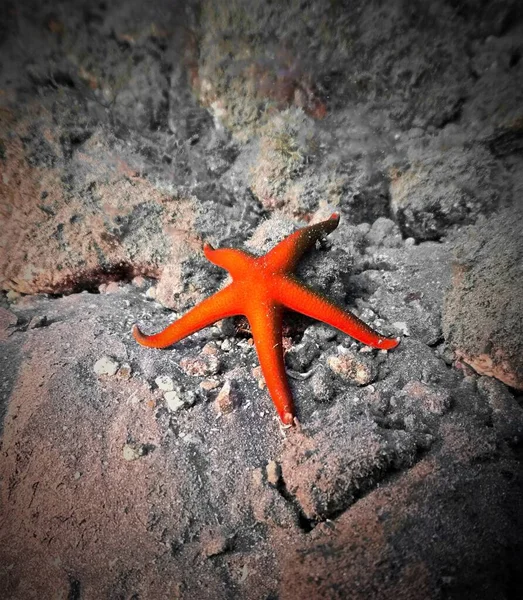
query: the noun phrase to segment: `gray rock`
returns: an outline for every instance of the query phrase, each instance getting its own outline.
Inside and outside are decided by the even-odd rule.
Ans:
[[[444,333],[447,341],[459,357],[480,373],[497,378],[516,389],[523,389],[523,354],[520,349],[523,336],[523,295],[522,291],[523,271],[523,239],[520,228],[523,212],[520,207],[505,211],[466,230],[456,243],[452,285],[447,295],[443,320]]]

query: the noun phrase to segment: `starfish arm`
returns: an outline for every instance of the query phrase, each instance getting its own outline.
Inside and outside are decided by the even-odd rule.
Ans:
[[[236,315],[242,312],[236,299],[236,293],[234,289],[234,283],[207,298],[186,313],[162,331],[153,335],[146,335],[141,332],[137,325],[133,325],[132,332],[137,342],[144,346],[156,348],[165,348],[211,324],[223,318]]]
[[[297,264],[303,254],[314,245],[316,241],[327,235],[337,228],[339,221],[339,214],[333,213],[330,218],[319,223],[302,228],[293,233],[278,244],[264,256],[264,262],[274,270],[285,271],[291,271]]]
[[[398,345],[399,340],[395,338],[388,338],[380,335],[360,319],[302,283],[295,280],[289,276],[279,278],[278,285],[274,286],[278,293],[278,300],[285,306],[290,309],[326,323],[331,326],[336,328],[366,345],[382,349],[392,349]]]
[[[241,277],[244,272],[249,269],[255,257],[249,253],[242,250],[230,248],[225,248],[215,249],[208,243],[203,246],[204,253],[207,259],[214,264],[228,271],[233,277]]]
[[[262,372],[270,395],[275,405],[283,425],[291,425],[293,421],[293,405],[291,392],[288,383],[284,365],[282,342],[282,315],[283,311],[281,307],[272,305],[247,316],[251,329]]]

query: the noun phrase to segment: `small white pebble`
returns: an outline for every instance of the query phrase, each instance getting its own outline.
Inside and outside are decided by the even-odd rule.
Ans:
[[[408,326],[406,322],[395,322],[391,324],[396,330],[401,332],[402,334],[406,336],[410,336],[410,334]]]
[[[271,459],[266,466],[266,475],[268,483],[274,486],[277,486],[280,480],[281,476],[281,468],[279,464],[275,461]]]
[[[141,449],[136,448],[129,444],[125,444],[122,451],[124,460],[128,461],[132,461],[136,460],[141,457],[143,453],[139,450]]]
[[[104,356],[94,363],[94,371],[96,375],[101,376],[106,375],[110,376],[114,376],[118,370],[119,364],[108,356]]]
[[[164,396],[168,409],[172,412],[176,412],[184,406],[184,401],[180,397],[179,392],[175,391],[165,391]]]
[[[174,383],[171,377],[170,377],[166,375],[159,375],[155,380],[155,382],[159,389],[166,392],[174,390]]]

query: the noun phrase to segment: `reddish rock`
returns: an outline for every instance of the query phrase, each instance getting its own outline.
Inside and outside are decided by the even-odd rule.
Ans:
[[[141,276],[137,276],[132,279],[132,284],[140,289],[144,287],[145,287],[146,283],[147,283],[145,278]]]
[[[222,414],[230,414],[239,404],[239,399],[237,391],[234,384],[231,380],[227,379],[217,395],[215,402],[216,409]]]
[[[216,389],[219,385],[219,381],[211,379],[206,379],[199,383],[200,388],[205,392],[211,392]]]
[[[110,294],[115,293],[119,293],[121,288],[120,287],[119,283],[115,281],[113,281],[108,283],[105,289],[105,293]]]
[[[66,162],[60,144],[60,129],[55,127],[50,112],[34,102],[28,109],[17,114],[0,112],[0,139],[4,154],[0,184],[0,227],[3,233],[0,239],[0,288],[25,293],[60,293],[90,287],[103,281],[136,275],[160,276],[167,264],[180,259],[181,253],[197,248],[192,230],[193,211],[190,201],[180,201],[158,191],[147,181],[129,173],[123,159],[111,149],[102,131],[98,130],[82,145],[82,151],[74,155],[78,189],[72,195],[63,185]],[[176,288],[176,274],[166,272],[166,285]],[[39,145],[23,144],[22,139],[37,139]],[[153,234],[150,230],[152,214],[157,225]],[[143,219],[138,213],[151,213],[149,219]],[[86,180],[89,190],[81,186],[82,177]],[[172,297],[165,297],[161,298],[172,305]]]
[[[214,375],[218,373],[220,369],[220,359],[214,354],[212,354],[201,352],[197,357],[185,357],[179,362],[180,366],[186,374],[193,376],[205,377],[210,375]]]

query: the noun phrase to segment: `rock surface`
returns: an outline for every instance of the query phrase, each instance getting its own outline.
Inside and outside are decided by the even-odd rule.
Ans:
[[[330,404],[309,402],[314,382],[294,380],[293,389],[301,425],[281,435],[270,399],[250,372],[255,352],[218,351],[224,371],[216,376],[225,384],[211,389],[210,397],[198,394],[200,376],[179,373],[175,380],[185,395],[196,391],[196,404],[171,413],[155,382],[185,355],[187,348],[204,347],[211,331],[205,330],[167,352],[138,347],[130,335],[130,323],[149,313],[151,320],[157,312],[143,294],[127,284],[118,295],[77,294],[58,299],[34,297],[13,308],[19,326],[2,344],[4,371],[2,385],[9,397],[3,430],[0,469],[3,514],[7,517],[0,532],[2,565],[1,582],[10,599],[80,591],[87,596],[108,597],[121,594],[210,598],[282,596],[343,597],[350,589],[356,597],[388,597],[399,588],[406,597],[436,597],[444,592],[459,598],[462,589],[497,591],[495,573],[518,573],[523,516],[518,499],[523,490],[520,465],[513,450],[523,438],[523,411],[509,391],[485,378],[464,377],[435,356],[432,349],[419,340],[405,338],[397,351],[374,357],[379,370],[377,381],[364,387],[338,386]],[[96,375],[92,367],[103,353],[132,366],[130,378]],[[233,377],[240,403],[219,418],[211,403]],[[38,314],[47,314],[49,326],[27,330],[22,326]],[[335,350],[336,339],[323,344],[320,363]],[[384,579],[376,593],[376,577]]]

